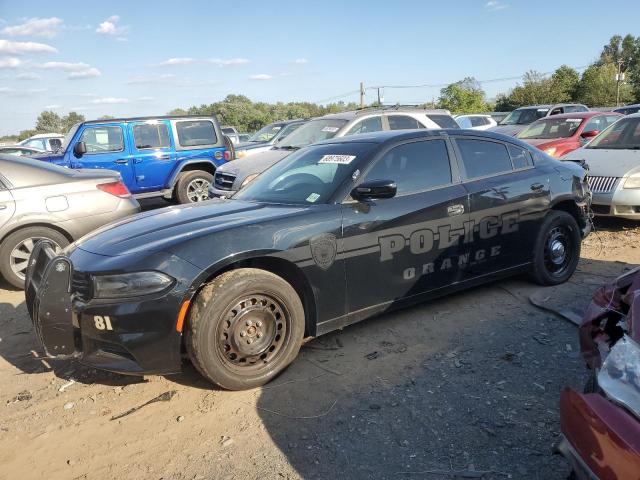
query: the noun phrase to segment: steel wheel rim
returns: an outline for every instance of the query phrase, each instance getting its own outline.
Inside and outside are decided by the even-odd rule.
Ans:
[[[573,256],[573,249],[570,240],[570,231],[567,227],[561,226],[557,226],[550,230],[545,241],[544,262],[548,272],[555,276],[561,276],[568,268]]]
[[[10,267],[13,273],[21,280],[25,280],[26,276],[26,271],[29,263],[29,259],[35,245],[40,240],[45,239],[44,237],[30,237],[17,244],[10,253]],[[50,239],[46,239],[53,244],[55,252],[58,252],[61,248],[57,243]]]
[[[291,330],[291,316],[283,301],[274,296],[263,294],[250,294],[244,295],[233,301],[223,314],[217,330],[216,341],[216,351],[223,362],[229,369],[239,373],[254,373],[277,360],[283,353],[288,342]]]
[[[190,202],[195,203],[195,202],[204,201],[208,199],[208,189],[210,185],[209,181],[203,178],[196,178],[189,182],[187,189],[187,196]]]

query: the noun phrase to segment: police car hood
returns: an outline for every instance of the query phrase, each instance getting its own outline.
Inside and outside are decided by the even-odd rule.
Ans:
[[[640,171],[640,150],[619,149],[581,148],[571,152],[563,157],[562,160],[585,160],[589,168],[589,175],[594,176],[621,177]]]
[[[293,215],[304,210],[304,206],[268,204],[224,199],[217,199],[197,204],[169,207],[138,214],[105,226],[87,235],[76,242],[75,247],[88,252],[105,256],[119,256],[147,252],[164,251],[171,252],[174,246],[220,231],[240,227],[251,224],[258,224]],[[215,240],[210,246],[215,249]]]

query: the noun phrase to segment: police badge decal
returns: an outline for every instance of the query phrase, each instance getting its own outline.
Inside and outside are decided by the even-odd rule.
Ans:
[[[335,259],[337,247],[336,244],[336,237],[332,234],[323,234],[311,238],[309,243],[312,257],[317,266],[325,270],[329,269],[333,263]]]

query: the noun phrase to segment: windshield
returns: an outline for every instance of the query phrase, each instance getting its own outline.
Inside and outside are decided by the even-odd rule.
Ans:
[[[584,120],[579,118],[567,118],[559,119],[551,117],[552,118],[537,121],[527,127],[517,135],[518,138],[525,139],[552,139],[567,138],[573,136],[576,131]]]
[[[297,129],[302,125],[304,124],[300,123],[296,123],[294,124],[290,124],[282,128],[282,129],[275,138],[275,143],[277,144],[283,142],[287,136]]]
[[[524,109],[518,109],[513,111],[505,118],[498,125],[524,125],[529,124],[540,118],[544,118],[549,110],[548,108],[528,108]]]
[[[235,195],[234,199],[248,200],[271,203],[298,204],[309,205],[327,203],[344,181],[352,177],[358,165],[377,144],[371,143],[350,142],[338,144],[310,146],[285,158],[263,173],[255,180]]]
[[[57,151],[66,151],[72,139],[80,126],[80,123],[73,125],[64,138],[60,147]]]
[[[283,140],[278,146],[278,148],[293,149],[299,148],[324,140],[334,137],[339,130],[347,123],[347,120],[341,119],[318,119],[310,121],[294,131]]]
[[[268,142],[279,133],[283,129],[282,125],[271,124],[264,127],[251,136],[248,142]]]
[[[633,118],[624,118],[618,121],[606,129],[599,135],[592,140],[585,148],[596,149],[621,149],[640,150],[640,116]]]

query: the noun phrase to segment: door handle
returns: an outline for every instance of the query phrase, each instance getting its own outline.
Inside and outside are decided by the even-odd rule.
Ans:
[[[161,155],[156,158],[163,160],[167,160],[171,158],[171,155],[167,154],[165,155]]]
[[[8,207],[6,205],[0,205],[0,210],[4,210]]]
[[[532,191],[541,191],[544,187],[544,185],[540,183],[536,183],[532,184],[531,187],[530,187]]]
[[[114,163],[119,164],[126,164],[128,163],[128,159],[122,158],[124,159],[120,159],[114,160]]]
[[[447,207],[447,212],[449,216],[455,216],[460,215],[464,213],[464,206],[461,204],[455,204],[457,205],[452,205]]]

